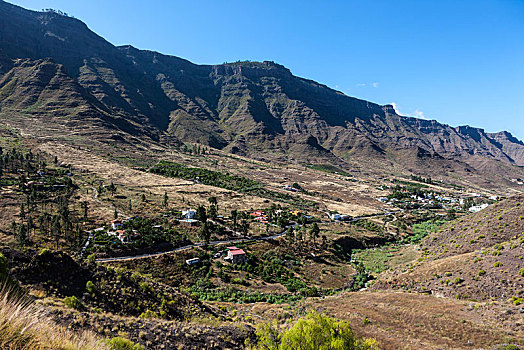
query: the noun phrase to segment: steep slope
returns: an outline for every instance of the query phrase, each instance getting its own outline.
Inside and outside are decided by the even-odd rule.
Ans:
[[[498,143],[500,148],[510,157],[514,160],[515,164],[520,166],[524,166],[524,148],[521,147],[524,146],[524,143],[516,138],[510,133],[506,131],[501,131],[503,132],[488,134],[491,139]]]
[[[407,270],[389,273],[382,277],[373,289],[406,289],[429,293],[441,296],[482,301],[491,300],[507,301],[514,302],[513,298],[522,298],[524,289],[524,265],[522,261],[524,250],[524,234],[522,230],[524,223],[524,195],[518,195],[493,205],[477,213],[469,215],[446,224],[442,229],[428,236],[422,244],[423,258]]]
[[[419,148],[431,154],[439,154],[449,158],[457,157],[465,159],[473,154],[514,164],[514,159],[505,153],[500,143],[495,141],[481,129],[466,127],[454,128],[437,122],[399,116],[391,106],[382,106],[347,96],[318,83],[293,76],[287,68],[272,62],[241,62],[212,66],[199,66],[175,57],[162,55],[155,52],[138,50],[130,46],[120,47],[137,67],[144,67],[149,75],[157,77],[165,92],[180,107],[171,114],[170,131],[185,140],[196,139],[214,146],[222,146],[225,142],[230,149],[239,149],[251,153],[279,149],[290,150],[290,144],[310,141],[342,158],[371,155],[380,157],[388,150]],[[524,149],[521,144],[515,143],[505,147],[514,153]],[[202,123],[192,132],[187,131],[189,125],[194,125],[196,120]]]
[[[164,117],[173,107],[171,101],[165,97],[158,86],[147,76],[132,67],[132,63],[128,60],[111,44],[88,29],[86,25],[79,20],[51,12],[34,12],[0,1],[0,49],[8,58],[24,58],[39,59],[51,57],[58,63],[63,65],[70,76],[76,80],[99,100],[117,112],[121,112],[142,117],[143,121],[165,129],[165,121]]]
[[[131,135],[154,137],[157,131],[142,125],[131,118],[125,118],[109,109],[106,105],[102,104],[67,74],[64,67],[48,59],[33,60],[29,59],[18,59],[11,62],[10,68],[0,79],[0,112],[14,122],[24,124],[36,135],[49,136],[59,136],[56,131],[63,128],[80,136],[89,137],[95,134],[98,139],[109,141],[117,139],[124,140]]]
[[[507,133],[487,134],[483,130],[466,126],[456,128],[436,122],[399,116],[392,106],[384,106],[347,96],[322,84],[295,76],[286,68],[273,62],[240,62],[217,65],[198,65],[180,58],[126,46],[116,47],[91,31],[79,20],[51,12],[32,12],[0,0],[0,75],[6,75],[2,103],[17,112],[27,109],[26,103],[42,100],[42,96],[32,88],[19,89],[16,96],[10,96],[12,87],[17,84],[12,77],[17,74],[24,81],[24,71],[15,65],[20,65],[18,58],[36,61],[50,57],[60,68],[60,76],[71,78],[51,104],[64,115],[72,113],[84,118],[86,105],[71,102],[64,98],[75,84],[75,94],[107,118],[102,119],[131,135],[147,135],[156,140],[195,142],[253,157],[269,159],[279,158],[311,162],[319,161],[354,165],[358,163],[383,169],[397,168],[401,171],[419,172],[428,167],[442,169],[442,161],[449,168],[466,169],[469,165],[479,176],[487,169],[503,169],[489,181],[502,183],[510,176],[522,177],[522,169],[504,167],[500,165],[523,165],[524,144]],[[47,115],[55,113],[48,102],[43,109],[38,104],[38,110]],[[62,89],[62,84],[54,84],[55,89]]]

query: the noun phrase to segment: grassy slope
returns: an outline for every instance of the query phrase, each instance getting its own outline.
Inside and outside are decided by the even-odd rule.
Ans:
[[[0,290],[0,348],[8,350],[20,349],[35,350],[54,349],[59,350],[74,349],[83,350],[108,349],[102,342],[102,341],[91,333],[83,332],[73,332],[62,326],[58,326],[51,318],[43,308],[33,303],[28,299],[19,295],[15,290],[4,285]]]

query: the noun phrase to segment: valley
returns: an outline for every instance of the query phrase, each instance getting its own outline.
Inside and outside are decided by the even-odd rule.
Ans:
[[[524,143],[506,131],[491,133],[469,126],[450,126],[436,121],[403,116],[393,107],[351,97],[320,83],[293,75],[289,69],[272,61],[199,65],[180,58],[128,46],[115,46],[90,30],[83,22],[56,10],[30,11],[0,0],[0,275],[2,279],[0,318],[5,335],[0,334],[1,349],[277,349],[300,325],[335,324],[328,334],[344,334],[344,349],[521,349],[524,343]],[[15,325],[10,314],[21,315]]]

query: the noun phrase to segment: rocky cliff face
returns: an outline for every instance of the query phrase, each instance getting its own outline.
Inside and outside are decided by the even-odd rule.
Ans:
[[[349,160],[370,157],[386,159],[388,153],[411,150],[414,157],[464,160],[476,156],[524,166],[524,144],[507,133],[487,134],[481,129],[464,126],[456,128],[433,121],[399,116],[391,105],[384,106],[347,96],[322,84],[295,76],[286,68],[273,62],[240,62],[218,65],[197,65],[180,58],[137,49],[130,46],[115,47],[91,31],[80,21],[54,13],[32,12],[0,1],[0,73],[3,77],[0,93],[0,103],[15,108],[33,106],[46,95],[30,82],[34,74],[47,74],[55,95],[36,108],[40,113],[51,112],[50,100],[58,112],[75,111],[76,115],[97,115],[110,125],[117,120],[126,132],[151,135],[168,134],[186,142],[196,142],[238,153],[259,157],[278,156],[299,159]]]

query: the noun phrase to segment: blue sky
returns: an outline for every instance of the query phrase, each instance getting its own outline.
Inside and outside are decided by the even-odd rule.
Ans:
[[[196,63],[212,64],[240,60],[272,60],[287,66],[296,75],[315,80],[353,96],[382,104],[394,103],[401,114],[434,119],[454,126],[466,124],[484,128],[489,132],[508,130],[520,139],[524,140],[524,0],[431,1],[407,0],[337,1],[303,1],[171,0],[144,1],[140,0],[73,1],[69,0],[12,0],[9,2],[31,9],[53,8],[62,10],[84,21],[94,31],[116,45],[131,44],[142,49],[149,49],[186,58]]]

